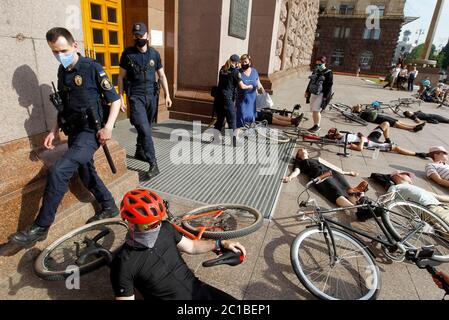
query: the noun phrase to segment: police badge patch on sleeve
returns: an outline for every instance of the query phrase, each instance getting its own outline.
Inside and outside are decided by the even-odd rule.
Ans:
[[[104,78],[103,80],[102,78],[101,85],[102,89],[104,89],[106,91],[110,91],[113,87],[112,83],[111,82],[108,78]]]

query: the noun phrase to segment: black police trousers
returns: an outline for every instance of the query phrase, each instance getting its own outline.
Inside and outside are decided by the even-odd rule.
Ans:
[[[42,227],[49,227],[54,221],[57,209],[65,194],[69,189],[69,182],[72,176],[78,171],[80,179],[84,185],[94,196],[100,205],[104,208],[111,208],[114,204],[114,200],[111,194],[97,174],[94,164],[93,157],[99,146],[96,136],[95,131],[90,129],[84,129],[83,131],[70,135],[68,141],[69,150],[57,161],[49,174],[43,198],[43,202],[38,216],[36,219],[36,224]]]
[[[157,162],[154,144],[152,137],[152,123],[156,113],[157,103],[156,101],[157,97],[152,94],[150,95],[132,95],[129,99],[131,111],[131,124],[136,128],[138,135],[137,144],[142,146],[146,157],[151,165],[156,164]]]
[[[215,125],[215,130],[222,131],[224,124],[225,119],[230,129],[236,130],[236,116],[235,105],[231,97],[227,96],[220,92],[218,97],[215,98],[214,102],[214,106],[215,112],[217,116],[217,121]]]

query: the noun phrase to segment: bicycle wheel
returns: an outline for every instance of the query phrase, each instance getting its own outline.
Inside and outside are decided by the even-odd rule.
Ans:
[[[347,111],[345,112],[352,112],[352,107],[349,106],[341,103],[332,104],[340,109],[336,109],[341,112]]]
[[[350,120],[365,126],[369,125],[368,124],[368,122],[367,122],[357,115],[356,115],[351,112],[342,112],[343,116]]]
[[[257,231],[263,225],[263,216],[259,211],[251,207],[237,204],[217,204],[198,208],[186,214],[182,219],[182,226],[190,232],[196,235],[199,233],[197,228],[205,226],[208,227],[201,237],[212,239],[229,239],[241,237]],[[213,212],[218,210],[222,210],[221,214],[215,219],[213,214],[207,215],[208,212]]]
[[[77,242],[80,246],[81,253],[83,249],[84,241],[87,237],[91,239],[105,230],[109,232],[97,242],[102,248],[109,250],[113,254],[118,251],[124,243],[128,228],[126,223],[117,219],[107,219],[83,226],[65,235],[54,242],[42,251],[35,261],[34,268],[37,275],[46,280],[54,281],[63,280],[72,274],[67,268],[70,267],[76,267],[79,271],[80,275],[90,272],[104,265],[106,261],[103,256],[91,256],[81,265],[77,265],[77,261],[79,257],[77,253]]]
[[[329,300],[372,300],[376,298],[380,289],[380,273],[370,252],[360,241],[342,230],[332,229],[336,250],[338,256],[335,262],[330,250],[331,242],[329,233],[322,230],[318,227],[313,227],[305,230],[298,235],[291,246],[290,257],[294,270],[301,283],[305,286],[307,290],[320,299]]]
[[[267,139],[277,143],[286,143],[290,142],[290,137],[282,131],[277,129],[274,129],[266,127],[257,127],[256,130],[258,135],[259,135]]]
[[[436,251],[440,254],[449,254],[449,225],[437,215],[427,208],[415,203],[407,201],[397,200],[387,205],[382,216],[383,221],[387,229],[397,241],[401,241],[411,232],[417,229],[423,222],[424,226],[419,231],[406,240],[405,244],[410,247],[419,249],[425,246],[433,245]]]

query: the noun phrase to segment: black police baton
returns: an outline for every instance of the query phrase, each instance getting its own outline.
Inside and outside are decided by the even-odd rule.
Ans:
[[[102,128],[101,124],[100,122],[92,108],[88,108],[86,111],[88,116],[93,122],[94,128],[97,134]],[[105,143],[102,147],[103,149],[109,165],[113,174],[117,174],[117,170],[114,163],[108,147]]]

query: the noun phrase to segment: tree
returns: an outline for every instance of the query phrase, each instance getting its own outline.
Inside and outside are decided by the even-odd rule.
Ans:
[[[439,67],[445,70],[447,70],[449,66],[449,41],[444,48],[442,50],[438,56],[437,60],[438,60]]]
[[[413,61],[419,59],[421,59],[423,52],[424,48],[424,44],[420,44],[412,50],[412,51],[407,57],[405,62],[407,63],[405,64],[409,64]],[[436,45],[432,45],[429,59],[431,60],[435,60],[437,57],[435,54],[436,49]]]

